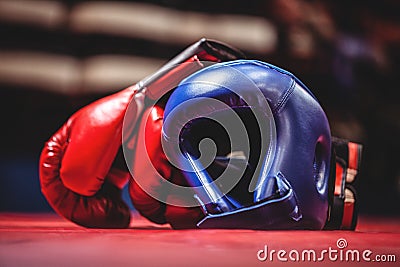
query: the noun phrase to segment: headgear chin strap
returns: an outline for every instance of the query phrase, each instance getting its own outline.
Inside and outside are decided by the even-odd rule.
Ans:
[[[355,225],[349,184],[351,179],[337,178],[352,175],[358,169],[361,146],[353,143],[349,147],[347,161],[350,165],[338,165],[339,160],[332,156],[332,149],[341,147],[336,139],[331,139],[329,123],[323,110],[309,89],[292,74],[270,64],[253,60],[236,60],[207,67],[193,74],[181,82],[171,95],[166,105],[163,130],[163,141],[166,154],[183,172],[187,181],[194,190],[193,197],[203,209],[205,217],[196,225],[200,228],[287,229],[314,229],[331,228],[354,229]],[[340,176],[337,166],[341,166],[347,173]],[[239,159],[232,155],[242,150],[243,157]],[[203,141],[213,139],[213,144],[204,145]],[[338,157],[344,158],[342,152],[334,151]],[[212,159],[206,155],[208,151],[212,151]]]
[[[262,201],[250,206],[243,206],[223,213],[213,214],[204,209],[206,217],[198,223],[198,228],[205,228],[258,229],[295,229],[299,227],[296,224],[302,217],[294,191],[290,184],[285,178],[282,173],[279,173],[275,176],[268,177],[269,188],[271,191],[271,195]]]

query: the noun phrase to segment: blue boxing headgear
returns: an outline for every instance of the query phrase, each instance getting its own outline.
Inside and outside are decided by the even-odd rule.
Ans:
[[[327,221],[329,212],[329,190],[331,163],[331,139],[329,123],[323,109],[308,88],[292,74],[275,66],[255,60],[238,60],[217,64],[207,67],[191,75],[182,81],[170,96],[166,105],[162,134],[164,150],[171,162],[181,170],[195,193],[191,196],[195,202],[203,208],[206,217],[197,224],[199,228],[298,229],[322,229]]]

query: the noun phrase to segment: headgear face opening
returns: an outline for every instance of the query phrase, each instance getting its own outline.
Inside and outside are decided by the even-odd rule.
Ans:
[[[329,123],[323,110],[309,89],[293,75],[275,66],[255,60],[238,60],[213,65],[198,71],[182,81],[172,94],[167,103],[164,116],[163,137],[164,150],[170,160],[183,171],[185,177],[195,192],[193,196],[203,209],[205,216],[198,224],[199,228],[298,229],[320,229],[324,227],[328,214],[328,187],[331,157],[331,139]]]

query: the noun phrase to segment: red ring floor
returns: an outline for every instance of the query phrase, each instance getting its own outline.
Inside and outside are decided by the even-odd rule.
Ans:
[[[167,225],[159,226],[151,223],[134,212],[130,229],[118,230],[85,229],[52,214],[0,213],[0,267],[19,266],[29,267],[40,266],[186,266],[199,266],[203,267],[220,266],[354,266],[400,266],[400,218],[365,217],[361,216],[356,231],[263,231],[241,230],[172,230]],[[344,256],[340,259],[340,249],[336,246],[339,238],[346,239],[347,247],[341,249],[343,254],[357,250],[360,256],[365,250],[370,250],[372,254],[368,255],[369,262],[362,259],[358,261],[351,259],[352,252],[348,254],[348,259]],[[308,260],[307,250],[314,250],[319,258],[322,250],[336,250],[329,259],[327,251],[320,260]],[[256,254],[267,246],[269,254],[273,249],[277,252],[270,257],[261,262]],[[305,260],[297,259],[294,250],[305,255]],[[379,262],[374,259],[377,255],[392,262]],[[284,250],[286,254],[282,254],[281,261],[277,257],[278,250]],[[265,253],[261,251],[258,256],[265,257]],[[292,259],[288,258],[288,253],[292,253]]]

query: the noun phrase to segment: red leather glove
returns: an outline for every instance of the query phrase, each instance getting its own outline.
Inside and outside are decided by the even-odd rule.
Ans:
[[[130,222],[130,210],[121,198],[121,189],[127,182],[130,176],[127,170],[117,165],[116,156],[121,146],[122,124],[128,106],[135,94],[136,87],[132,86],[122,91],[94,102],[78,111],[46,142],[40,158],[40,181],[43,194],[56,212],[62,216],[82,226],[100,228],[121,228],[128,227]],[[129,106],[131,116],[138,112],[135,104]]]
[[[55,133],[45,145],[40,158],[40,177],[42,192],[56,212],[68,219],[80,225],[88,227],[113,228],[128,227],[130,219],[130,211],[121,198],[121,189],[130,177],[125,164],[117,164],[117,153],[121,148],[122,142],[127,142],[127,149],[131,149],[134,145],[137,122],[141,120],[143,111],[146,107],[146,100],[155,101],[177,85],[186,76],[204,67],[200,60],[209,60],[217,62],[224,60],[231,60],[244,56],[241,52],[224,44],[212,40],[201,39],[168,62],[156,72],[136,85],[115,94],[99,100],[78,111]],[[177,207],[166,207],[163,212],[158,210],[164,206],[153,200],[148,206],[155,210],[154,214],[164,214],[152,220],[161,222],[168,221],[174,221],[173,217],[181,213],[185,214],[188,210]],[[158,170],[171,168],[163,157],[157,154],[159,146],[155,144],[153,158]],[[146,175],[146,166],[141,166],[140,155],[134,164],[141,175]],[[138,203],[146,203],[144,198],[136,202],[143,214],[152,214]],[[173,171],[167,170],[164,177],[172,180],[176,179]],[[149,176],[149,183],[155,183],[155,188],[159,188],[154,177]],[[140,199],[141,190],[132,188],[131,192],[138,191],[137,199]],[[150,134],[149,139],[153,138]]]
[[[180,170],[174,167],[168,160],[162,149],[161,140],[161,132],[163,121],[163,108],[160,106],[154,106],[146,111],[143,117],[148,119],[143,119],[141,123],[138,135],[137,145],[134,151],[132,166],[132,172],[134,179],[130,180],[129,190],[131,199],[135,208],[145,217],[151,221],[159,224],[168,223],[175,229],[192,228],[196,227],[196,224],[204,215],[199,207],[184,207],[188,204],[185,198],[176,193],[175,189],[166,181],[183,186],[188,186]],[[166,204],[172,202],[176,205]],[[147,155],[151,161],[147,161]],[[182,206],[177,205],[181,202]]]

